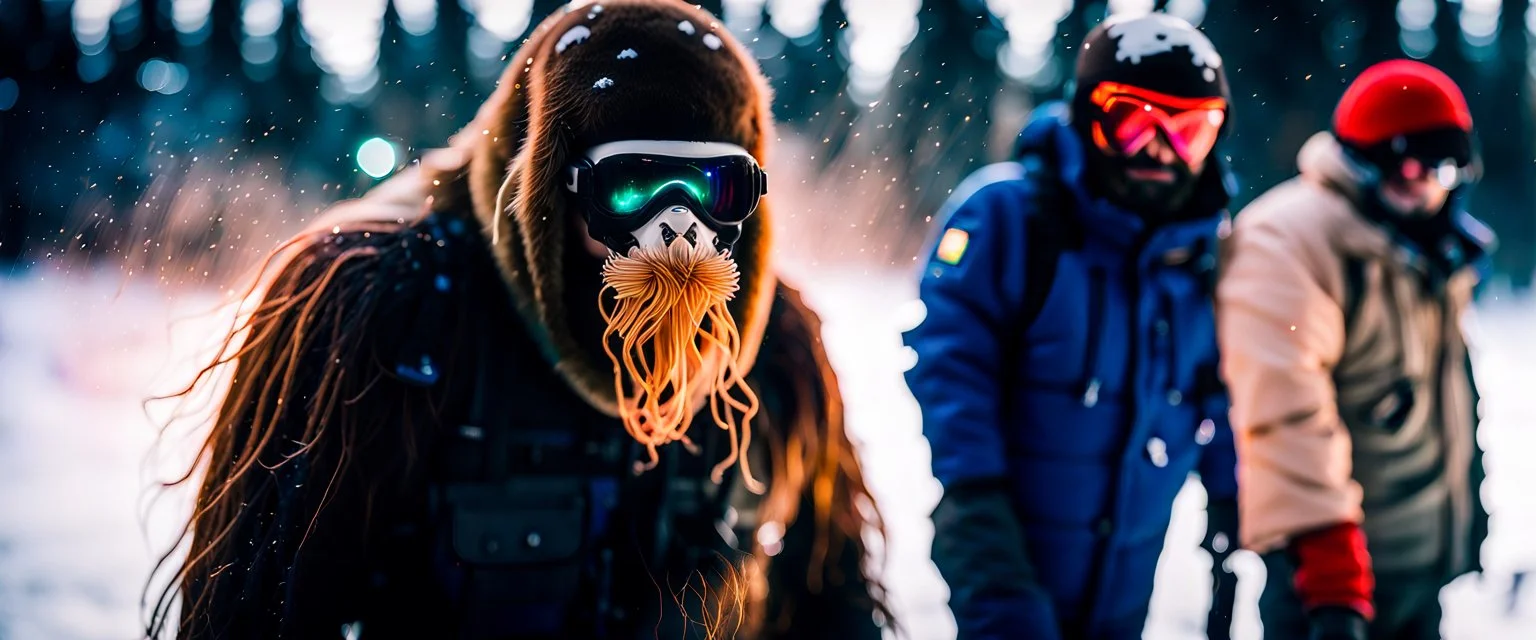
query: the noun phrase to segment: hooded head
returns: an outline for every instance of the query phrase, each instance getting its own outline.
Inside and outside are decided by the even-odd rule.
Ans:
[[[632,434],[651,445],[682,439],[695,411],[707,403],[716,422],[731,428],[754,412],[756,402],[741,380],[756,358],[774,288],[769,268],[768,206],[761,195],[761,166],[771,130],[768,85],[750,56],[717,20],[701,9],[673,0],[605,0],[573,3],[543,20],[516,54],[493,95],[454,145],[471,150],[467,172],[444,177],[436,208],[454,208],[453,187],[464,187],[522,316],[554,366],[583,398],[600,411],[623,418]],[[719,204],[729,198],[706,185],[642,175],[661,158],[681,166],[701,157],[738,170],[734,210]],[[644,192],[633,195],[612,189],[618,179]],[[627,199],[614,216],[614,198]],[[593,185],[609,190],[594,196]]]
[[[1161,12],[1132,17],[1111,17],[1087,35],[1077,58],[1071,117],[1089,152],[1091,186],[1102,195],[1154,222],[1180,212],[1194,195],[1219,135],[1227,128],[1230,94],[1220,55],[1202,32],[1183,20]]]

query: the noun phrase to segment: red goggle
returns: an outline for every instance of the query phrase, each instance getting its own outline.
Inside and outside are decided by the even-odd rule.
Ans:
[[[1091,102],[1102,110],[1102,116],[1092,124],[1094,143],[1105,152],[1133,156],[1146,147],[1160,130],[1178,155],[1188,164],[1192,165],[1204,159],[1214,146],[1225,118],[1227,103],[1223,98],[1186,98],[1164,94],[1128,85],[1106,82],[1098,85],[1090,95]]]

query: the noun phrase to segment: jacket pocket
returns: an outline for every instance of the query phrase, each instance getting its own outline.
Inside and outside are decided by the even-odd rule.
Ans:
[[[565,601],[574,595],[580,583],[583,551],[587,547],[588,499],[584,478],[573,476],[516,477],[503,483],[455,483],[443,488],[449,513],[451,550],[458,561],[479,571],[493,571],[517,577],[504,584],[503,596],[517,602]]]

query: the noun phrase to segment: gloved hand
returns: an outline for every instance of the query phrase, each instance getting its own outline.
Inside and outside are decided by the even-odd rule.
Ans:
[[[1033,640],[1062,640],[1063,635],[1049,594],[1039,583],[1027,552],[1027,541],[1014,509],[1007,479],[996,478],[951,484],[947,487],[932,515],[935,531],[931,558],[950,588],[950,607],[957,623],[957,637],[961,639],[1029,638]]]
[[[1311,621],[1312,638],[1341,639],[1366,638],[1367,621],[1373,617],[1374,576],[1364,534],[1356,523],[1343,522],[1295,537],[1290,546],[1295,572],[1292,578],[1296,592]]]
[[[1340,606],[1322,606],[1309,613],[1310,629],[1309,640],[1368,640],[1368,623],[1362,615],[1352,608]]]

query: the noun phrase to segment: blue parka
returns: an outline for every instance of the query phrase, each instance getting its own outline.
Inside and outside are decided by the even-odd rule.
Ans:
[[[985,571],[948,571],[945,576],[962,638],[1140,638],[1174,499],[1191,472],[1198,471],[1213,503],[1236,499],[1235,460],[1224,389],[1220,384],[1212,300],[1219,233],[1224,232],[1230,177],[1214,157],[1202,186],[1208,191],[1187,214],[1149,230],[1141,217],[1090,194],[1085,183],[1085,149],[1062,104],[1040,107],[1019,137],[1020,157],[1047,157],[1060,186],[1056,199],[1040,197],[1038,173],[1026,173],[1017,162],[991,165],[970,176],[945,206],[945,230],[961,229],[968,241],[933,253],[919,287],[927,316],[904,337],[918,358],[906,378],[921,408],[924,434],[931,444],[933,472],[948,494],[964,484],[996,482],[1006,488],[1021,540],[1034,582],[1028,588],[999,590],[983,584]],[[1020,326],[1026,285],[1025,220],[1042,201],[1053,202],[1081,233],[1080,245],[1062,247],[1049,293],[1030,327]],[[947,531],[936,516],[936,549],[945,536],[993,534]]]

